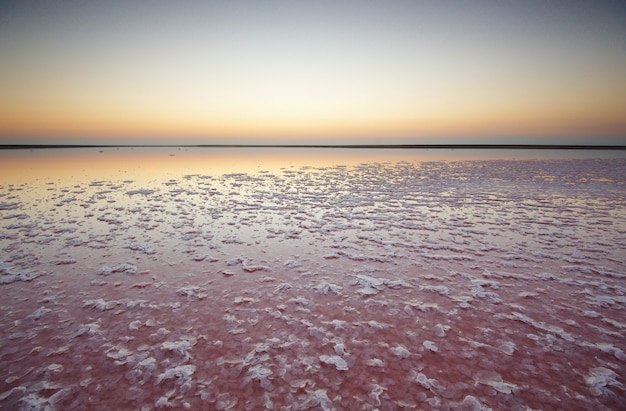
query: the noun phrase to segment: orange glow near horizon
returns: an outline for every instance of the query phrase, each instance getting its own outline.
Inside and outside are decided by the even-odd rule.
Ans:
[[[3,64],[0,68],[0,144],[17,144],[66,142],[101,143],[108,140],[153,143],[314,143],[318,141],[344,143],[455,143],[516,142],[528,137],[547,142],[570,139],[597,142],[599,138],[626,145],[626,31],[611,7],[519,9],[514,5],[483,5],[461,12],[452,6],[393,4],[388,7],[373,5],[292,5],[286,8],[270,2],[267,11],[249,3],[245,9],[226,4],[197,6],[192,13],[165,5],[148,10],[137,5],[109,6],[85,5],[35,13],[26,6],[17,7],[0,31]],[[529,32],[528,21],[536,25]]]
[[[51,110],[37,115],[12,111],[11,116],[1,117],[2,132],[6,137],[29,138],[40,136],[55,139],[79,140],[87,136],[121,141],[134,136],[137,141],[168,141],[185,140],[191,142],[211,142],[226,143],[243,139],[249,142],[264,141],[276,142],[289,141],[293,143],[342,139],[346,141],[359,137],[369,139],[381,137],[381,142],[385,142],[384,137],[409,138],[452,138],[466,135],[491,137],[506,136],[544,136],[555,139],[596,134],[613,137],[623,137],[626,129],[619,110],[590,113],[581,109],[573,109],[568,112],[527,112],[513,110],[498,112],[494,109],[490,113],[470,112],[464,113],[451,111],[438,113],[403,115],[378,112],[378,116],[368,115],[361,118],[357,115],[349,116],[343,111],[343,117],[322,114],[319,118],[242,115],[223,115],[214,120],[184,114],[164,116],[159,110],[134,114],[80,111],[61,113]]]

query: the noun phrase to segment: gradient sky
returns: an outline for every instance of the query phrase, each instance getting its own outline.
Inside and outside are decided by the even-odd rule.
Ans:
[[[234,1],[21,1],[3,1],[0,5],[0,144],[31,143],[268,143],[545,143],[626,144],[626,3],[622,1]]]

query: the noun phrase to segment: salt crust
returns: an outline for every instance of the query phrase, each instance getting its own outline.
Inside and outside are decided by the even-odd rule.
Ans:
[[[36,263],[26,263],[32,256],[14,246],[0,265],[0,284],[45,290],[47,294],[32,300],[37,303],[10,324],[6,339],[14,346],[58,327],[67,339],[57,347],[34,346],[30,354],[47,360],[39,366],[6,376],[5,384],[18,384],[0,394],[0,402],[24,409],[52,409],[77,395],[77,386],[54,380],[69,373],[65,358],[80,345],[100,344],[100,352],[89,353],[120,369],[137,394],[142,386],[163,388],[151,401],[156,407],[191,408],[187,395],[198,394],[221,410],[240,406],[243,400],[231,393],[209,393],[211,384],[198,370],[223,371],[231,366],[239,378],[265,390],[257,403],[272,408],[284,377],[289,379],[293,409],[335,409],[334,402],[345,401],[337,387],[362,362],[374,373],[409,372],[416,395],[390,402],[388,392],[394,388],[381,380],[364,385],[364,391],[350,400],[382,408],[396,406],[488,410],[486,403],[513,404],[527,388],[493,370],[493,361],[517,361],[533,378],[540,378],[545,366],[537,360],[543,352],[597,356],[597,362],[575,371],[584,390],[574,392],[581,406],[599,409],[625,392],[620,372],[626,359],[619,337],[626,326],[620,315],[626,305],[621,269],[623,261],[615,256],[621,240],[612,235],[611,227],[619,225],[608,205],[604,210],[573,202],[568,207],[556,204],[568,198],[523,197],[511,191],[505,199],[478,192],[471,197],[453,194],[464,187],[457,183],[449,193],[427,186],[429,192],[415,195],[421,187],[414,183],[412,195],[377,193],[361,197],[356,188],[335,204],[322,204],[330,198],[304,190],[286,190],[271,198],[277,202],[265,205],[270,192],[261,190],[246,198],[234,189],[262,181],[241,173],[225,177],[235,185],[227,205],[255,213],[230,226],[242,231],[226,234],[197,227],[181,205],[202,192],[202,187],[169,189],[182,183],[182,179],[166,181],[167,189],[122,189],[106,182],[92,182],[93,187],[110,186],[111,190],[99,190],[94,198],[81,198],[81,193],[60,194],[53,203],[69,213],[79,205],[110,230],[140,227],[148,232],[160,226],[153,216],[177,216],[181,221],[163,221],[163,235],[186,243],[188,257],[199,265],[212,262],[232,283],[258,271],[272,271],[272,275],[254,279],[260,290],[233,293],[224,288],[227,331],[214,341],[197,324],[182,331],[160,321],[174,310],[189,306],[196,313],[212,293],[206,282],[168,284],[164,289],[178,302],[155,301],[132,295],[115,299],[104,293],[108,286],[148,296],[157,280],[127,286],[122,275],[113,285],[106,278],[93,282],[94,288],[80,294],[85,318],[75,323],[64,317],[72,297],[60,291],[54,274],[35,271]],[[113,238],[88,234],[69,219],[48,228],[33,220],[40,217],[23,202],[0,202],[3,220],[12,220],[0,230],[2,241],[22,241],[20,247],[76,247],[77,255],[44,260],[56,270],[81,268],[83,264],[80,249],[99,250],[111,246]],[[269,228],[267,240],[291,243],[321,241],[319,259],[301,255],[262,264],[247,256],[209,260],[202,247],[214,247],[216,255],[235,255],[253,243],[242,232],[256,225],[271,209],[289,220],[282,228]],[[118,249],[137,257],[89,268],[84,272],[107,277],[116,273],[138,274],[140,265],[163,250],[157,241],[124,239]],[[434,377],[429,358],[447,358],[451,346],[461,351],[457,359],[480,359],[480,368],[460,391],[445,374]],[[576,306],[557,298],[551,303],[570,317],[561,318],[535,308],[557,287],[572,290],[580,296]],[[494,218],[488,231],[470,209],[482,202],[503,215]],[[508,219],[519,224],[505,231],[520,238],[508,248],[497,245]],[[515,216],[499,203],[513,201],[521,214],[539,210],[542,220]],[[466,327],[465,320],[483,309],[487,325],[473,328]],[[210,349],[228,351],[230,358],[199,363]],[[266,326],[278,337],[256,342],[255,327]],[[337,260],[353,264],[350,272],[329,275]],[[134,205],[125,209],[112,198],[121,193],[133,198]],[[289,212],[280,204],[296,198],[303,202]],[[79,382],[82,389],[92,389],[96,383],[88,375]],[[440,211],[439,195],[451,204],[452,213]],[[218,213],[229,214],[227,207],[217,211],[204,209],[216,222]],[[170,199],[179,200],[167,214],[161,207]],[[307,355],[314,346],[335,354]],[[110,323],[120,324],[125,333],[114,336]],[[334,313],[322,304],[329,299],[339,304]],[[186,181],[211,181],[211,177],[187,176]],[[385,339],[372,349],[368,343],[383,334]],[[290,269],[294,277],[285,282],[281,269]],[[28,385],[32,375],[49,379]],[[292,178],[307,175],[295,170],[284,175]],[[249,354],[238,356],[239,347],[251,347]],[[410,329],[398,332],[399,317]],[[417,213],[409,220],[403,209]],[[585,222],[567,215],[587,216]],[[545,395],[538,386],[535,396]],[[368,164],[360,172],[372,172]],[[378,194],[384,201],[372,200]]]

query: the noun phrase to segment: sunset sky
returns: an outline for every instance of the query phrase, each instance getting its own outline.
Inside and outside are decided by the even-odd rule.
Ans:
[[[493,143],[626,144],[626,1],[195,1],[12,1],[0,3],[0,144],[65,143],[109,144],[334,143]]]

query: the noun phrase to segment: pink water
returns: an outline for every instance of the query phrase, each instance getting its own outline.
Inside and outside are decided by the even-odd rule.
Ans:
[[[625,408],[626,316],[626,160],[622,158],[523,158],[411,152],[265,152],[157,150],[147,153],[128,150],[3,154],[0,188],[0,409],[220,409],[351,410],[355,409],[548,410],[616,410]]]

